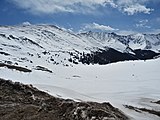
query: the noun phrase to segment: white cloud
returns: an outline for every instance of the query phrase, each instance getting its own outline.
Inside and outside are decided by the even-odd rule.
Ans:
[[[114,31],[119,30],[114,28],[113,28],[109,26],[102,25],[95,23],[91,23],[93,24],[86,24],[83,28],[83,30],[95,30],[108,31]]]
[[[75,13],[73,12],[80,13],[90,13],[94,11],[99,6],[104,6],[106,4],[105,2],[107,1],[107,3],[111,0],[10,0],[18,6],[29,11],[34,14],[39,14],[43,13],[46,14],[50,14],[60,12],[68,12]]]
[[[136,13],[141,13],[150,14],[153,10],[154,9],[147,8],[143,5],[137,4],[133,5],[131,5],[127,7],[123,8],[124,12],[127,12],[128,15],[132,15]]]
[[[117,0],[116,4],[117,4],[119,10],[123,12],[128,14],[129,15],[133,15],[137,13],[142,13],[149,14],[155,9],[149,8],[147,8],[146,3],[147,3],[151,0]]]
[[[140,20],[136,25],[137,29],[138,27],[143,28],[151,28],[151,27],[147,25],[148,21],[147,19],[143,19],[145,20]]]
[[[25,9],[33,14],[51,14],[60,12],[79,13],[85,14],[89,14],[97,12],[97,8],[102,7],[107,8],[107,5],[109,5],[114,8],[118,9],[118,10],[128,14],[128,15],[132,15],[136,13],[142,13],[149,14],[154,10],[146,7],[145,3],[146,3],[150,0],[10,0],[11,2],[15,4],[19,7],[23,9]]]
[[[109,5],[114,8],[117,8],[118,7],[116,3],[115,4],[114,0],[107,0],[103,3],[105,3],[105,5]]]

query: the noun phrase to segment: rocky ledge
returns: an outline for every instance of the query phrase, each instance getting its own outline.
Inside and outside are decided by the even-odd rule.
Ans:
[[[68,99],[66,99],[66,100],[54,97],[44,92],[40,91],[36,88],[31,85],[25,85],[21,83],[17,82],[13,82],[9,80],[6,80],[0,79],[0,120],[126,120],[129,118],[121,112],[121,111],[116,108],[115,108],[109,103],[84,102],[76,102],[72,100]]]

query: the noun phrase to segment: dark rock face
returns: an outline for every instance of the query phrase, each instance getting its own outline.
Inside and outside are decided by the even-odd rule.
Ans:
[[[89,102],[77,102],[70,100],[66,100],[58,98],[53,97],[46,93],[38,90],[31,85],[24,85],[20,83],[17,82],[13,83],[12,81],[8,81],[0,79],[0,120],[110,120],[108,119],[117,120],[127,120],[128,118],[120,111],[116,108],[115,108],[109,103],[101,103]]]
[[[160,100],[153,103],[160,104]]]
[[[33,72],[31,70],[20,66],[8,64],[2,63],[0,63],[0,67],[7,67],[9,69],[14,69],[18,71],[25,72]],[[8,63],[13,63],[10,61],[8,61]]]
[[[11,55],[10,54],[5,52],[0,52],[0,54],[7,56]]]

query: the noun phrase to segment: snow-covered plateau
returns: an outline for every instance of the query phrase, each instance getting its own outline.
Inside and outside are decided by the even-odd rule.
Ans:
[[[128,105],[160,111],[160,105],[152,103],[160,100],[160,68],[159,70],[160,62],[159,54],[160,48],[160,34],[138,34],[125,36],[121,36],[114,33],[95,33],[91,32],[78,34],[68,32],[55,26],[43,25],[31,25],[27,26],[8,26],[0,27],[0,78],[21,82],[27,84],[32,84],[41,90],[45,91],[52,95],[62,98],[68,98],[73,99],[76,101],[91,101],[102,102],[106,101],[109,102],[120,109],[132,119],[139,120],[159,120],[160,117],[146,112],[137,112],[124,107],[124,105]],[[113,59],[105,59],[105,64],[101,65],[97,64],[100,62],[94,62],[90,60],[88,64],[80,59],[87,55],[85,58],[93,56],[92,52],[96,53],[97,51],[104,50],[107,55],[110,48],[115,50],[116,52],[131,56],[131,58],[140,57],[136,59],[118,59],[113,57]],[[109,56],[114,56],[115,52],[111,52]],[[136,50],[141,50],[140,53],[136,53]]]

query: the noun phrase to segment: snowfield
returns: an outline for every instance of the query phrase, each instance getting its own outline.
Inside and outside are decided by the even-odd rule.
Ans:
[[[42,90],[47,92],[52,95],[59,97],[72,99],[80,101],[93,101],[102,102],[107,101],[119,108],[132,118],[138,120],[155,119],[153,120],[159,119],[159,117],[145,113],[138,113],[128,109],[124,108],[123,105],[132,105],[136,106],[149,108],[151,109],[160,110],[160,107],[150,102],[152,101],[156,101],[160,99],[160,86],[159,88],[160,70],[159,68],[160,64],[160,59],[153,59],[155,60],[141,61],[130,61],[122,62],[100,66],[101,65],[77,65],[73,67],[51,66],[46,66],[53,70],[53,73],[49,73],[42,71],[38,71],[34,70],[33,72],[29,73],[25,73],[14,70],[10,70],[6,68],[0,68],[0,78],[10,79],[16,81],[22,82],[23,83],[32,84]]]
[[[141,60],[117,62],[105,65],[99,65],[97,64],[91,65],[82,64],[77,57],[82,57],[83,53],[88,54],[92,51],[96,51],[100,49],[105,49],[109,47],[114,49],[124,54],[130,53],[132,56],[137,52],[133,51],[138,49],[145,50],[149,50],[148,55],[151,51],[160,52],[160,34],[155,35],[151,34],[146,35],[142,34],[123,36],[117,35],[114,33],[91,33],[93,32],[79,34],[77,35],[63,30],[55,26],[43,25],[32,25],[30,26],[10,26],[0,27],[0,78],[21,82],[25,84],[32,84],[39,89],[47,92],[52,95],[63,98],[73,99],[77,101],[91,101],[102,102],[107,101],[119,108],[132,119],[141,120],[159,120],[160,117],[144,112],[139,113],[124,107],[124,105],[131,105],[160,111],[160,106],[151,102],[160,100],[160,68],[159,70],[160,62],[160,58],[156,55],[157,59],[147,60],[145,61]],[[110,55],[115,58],[119,57],[123,54],[118,54],[119,56],[114,57],[114,53],[118,53],[111,51]],[[147,53],[140,51],[140,57],[144,57]],[[32,72],[23,72],[23,70],[28,71]],[[72,58],[72,62],[68,60]],[[21,72],[17,70],[21,68]],[[105,63],[111,63],[109,61]],[[85,58],[89,57],[90,55]]]

